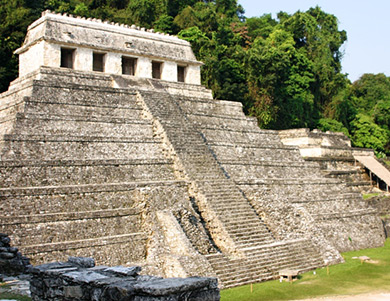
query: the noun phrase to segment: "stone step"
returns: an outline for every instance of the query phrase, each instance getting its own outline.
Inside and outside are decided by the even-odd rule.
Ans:
[[[235,237],[234,240],[235,242],[237,247],[241,249],[243,249],[249,247],[254,247],[259,245],[273,243],[275,240],[271,237],[269,237],[265,236],[264,238],[259,238],[251,240],[247,239],[237,240]],[[249,237],[251,237],[250,235]]]
[[[228,211],[224,210],[223,213],[224,214],[229,218],[233,219],[238,218],[238,219],[245,218],[247,217],[252,218],[253,215],[252,212],[248,212],[244,210],[239,211],[237,210]]]
[[[340,195],[330,195],[325,198],[315,199],[316,198],[307,199],[309,200],[298,198],[299,197],[294,198],[290,198],[289,201],[293,203],[298,203],[323,202],[340,201],[344,201],[350,199],[350,200],[357,199],[362,199],[361,193],[357,192],[352,192],[354,193],[347,192],[349,193],[343,193]]]
[[[58,136],[51,136],[47,137],[43,136],[23,138],[19,136],[12,136],[8,135],[4,137],[6,140],[2,148],[3,151],[2,156],[2,160],[37,160],[44,158],[47,160],[78,160],[115,159],[125,158],[128,159],[145,159],[149,158],[156,159],[164,159],[161,142],[152,141],[148,142],[143,142],[134,140],[111,138],[104,138],[91,137],[73,138]]]
[[[229,195],[223,196],[219,196],[215,195],[217,196],[206,196],[207,199],[214,208],[217,208],[225,212],[225,208],[228,208],[229,205],[233,206],[244,207],[249,211],[253,210],[251,206],[248,203],[246,199],[244,199],[242,195],[237,195],[227,196]]]
[[[246,205],[242,204],[230,204],[230,203],[226,205],[226,206],[222,204],[217,206],[218,205],[212,204],[212,207],[215,211],[220,213],[223,214],[226,212],[247,212],[248,208]]]
[[[126,104],[115,104],[111,103],[98,105],[99,104],[89,104],[88,102],[80,103],[68,101],[59,101],[43,102],[33,98],[30,98],[24,101],[24,113],[51,116],[78,116],[79,118],[84,117],[94,117],[99,118],[107,116],[124,119],[142,119],[143,109],[135,102],[128,101]]]
[[[265,233],[253,234],[247,237],[241,236],[235,237],[235,241],[238,243],[239,247],[244,249],[248,247],[257,246],[271,243],[275,242],[275,240],[271,234],[267,232],[263,232]]]
[[[104,160],[92,160],[84,161],[60,160],[55,161],[32,162],[30,161],[2,161],[0,164],[0,183],[2,187],[23,186],[36,186],[47,185],[51,186],[66,185],[70,185],[76,183],[80,185],[87,184],[94,184],[111,182],[116,183],[122,182],[158,180],[162,178],[166,180],[175,180],[172,163],[161,160],[151,160],[149,164],[146,160],[125,161],[118,163],[119,160],[113,160],[104,162]]]
[[[50,115],[39,113],[24,113],[20,112],[16,114],[16,118],[20,121],[24,120],[38,122],[41,120],[45,122],[52,121],[68,121],[66,122],[75,121],[82,122],[99,123],[99,122],[103,123],[126,124],[141,124],[152,125],[151,121],[144,118],[139,117],[133,118],[127,118],[111,116],[110,115],[96,116],[90,114],[85,116],[79,116],[76,111],[76,114],[64,115],[58,115],[50,114]]]
[[[276,276],[277,276],[279,270],[289,268],[293,268],[303,270],[309,267],[313,267],[313,264],[310,262],[297,262],[295,258],[292,257],[288,258],[284,257],[280,257],[273,260],[264,261],[258,260],[254,258],[247,258],[244,262],[229,264],[218,266],[213,266],[217,273],[218,277],[222,280],[231,280],[235,278],[242,278],[253,273],[271,273]]]
[[[260,228],[256,230],[244,231],[233,232],[228,230],[228,232],[236,243],[238,244],[244,249],[247,247],[253,247],[257,246],[252,243],[245,244],[252,236],[254,237],[253,242],[257,239],[258,243],[258,245],[262,245],[271,243],[275,242],[275,241],[272,235],[265,230]]]
[[[14,242],[15,245],[30,245],[52,243],[60,243],[64,241],[86,239],[100,237],[105,235],[109,236],[141,231],[141,220],[140,215],[130,215],[126,216],[118,216],[99,218],[84,219],[80,218],[79,220],[56,221],[47,223],[44,223],[44,217],[41,218],[40,228],[34,223],[26,223],[13,225],[1,224],[0,229],[1,233],[11,233],[15,237]]]
[[[302,248],[296,247],[296,249],[292,249],[291,247],[286,246],[286,247],[279,248],[281,247],[276,247],[273,249],[256,249],[258,250],[252,252],[248,252],[246,251],[247,256],[250,257],[257,258],[257,260],[270,261],[280,258],[288,258],[296,256],[303,253],[307,254]],[[305,258],[304,261],[309,260],[309,258]]]
[[[147,235],[142,232],[135,232],[126,234],[109,236],[109,235],[98,237],[85,239],[69,240],[69,239],[59,243],[42,243],[34,245],[20,245],[19,250],[25,255],[29,257],[35,256],[34,264],[40,264],[46,262],[52,262],[58,260],[58,253],[66,252],[75,256],[82,254],[84,257],[92,257],[96,260],[102,261],[105,257],[100,257],[106,253],[112,253],[114,245],[120,245],[124,248],[120,253],[120,257],[109,256],[105,259],[107,264],[114,266],[118,260],[125,262],[135,262],[143,260],[143,259],[146,254],[146,249]],[[67,255],[63,255],[64,260],[66,260],[68,256]]]
[[[230,186],[232,187],[223,187],[219,189],[218,189],[215,187],[214,187],[210,189],[204,189],[204,195],[208,197],[212,197],[221,196],[225,197],[226,196],[233,196],[241,198],[243,197],[242,193],[234,186]]]
[[[219,278],[223,281],[243,278],[247,275],[254,273],[258,274],[264,272],[268,273],[272,273],[274,276],[278,276],[278,271],[283,269],[290,268],[297,269],[300,271],[302,271],[318,267],[323,265],[323,262],[307,261],[298,261],[293,257],[280,257],[273,260],[264,261],[260,260],[256,260],[256,258],[247,258],[244,262],[240,261],[240,262],[229,263],[218,265],[212,263],[213,267],[216,271]]]
[[[239,249],[245,249],[251,247],[256,247],[260,245],[264,245],[273,243],[276,241],[275,240],[272,235],[265,233],[258,232],[258,233],[249,234],[245,234],[241,236],[232,235],[232,237],[236,244]]]
[[[2,215],[7,215],[11,212],[23,212],[27,215],[46,214],[51,214],[59,212],[85,211],[87,207],[90,210],[110,210],[125,207],[133,207],[139,200],[137,195],[142,195],[142,191],[147,187],[153,189],[150,195],[153,199],[157,199],[163,203],[168,203],[173,199],[187,199],[187,183],[182,181],[139,181],[135,182],[131,182],[92,184],[85,185],[77,184],[62,186],[11,187],[7,188],[3,187],[0,188],[0,198],[8,200],[5,202],[0,202],[0,211]]]
[[[233,219],[229,217],[226,217],[226,219],[225,223],[226,227],[230,229],[238,226],[242,229],[251,229],[251,227],[256,227],[259,225],[263,226],[264,225],[260,218],[256,215],[254,211],[250,212],[248,212],[248,215],[244,217],[236,217]],[[245,224],[242,224],[244,220]]]

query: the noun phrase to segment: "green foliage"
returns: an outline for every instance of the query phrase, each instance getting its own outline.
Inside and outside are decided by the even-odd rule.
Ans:
[[[307,12],[298,12],[287,18],[281,23],[282,27],[292,34],[297,48],[301,49],[306,56],[312,63],[313,72],[315,75],[315,80],[311,85],[311,90],[317,106],[321,109],[328,103],[346,86],[346,78],[341,72],[341,61],[342,55],[340,48],[346,40],[346,31],[338,31],[338,22],[336,16],[323,12],[318,6],[314,8],[310,8]]]
[[[258,37],[266,38],[270,35],[274,28],[277,24],[277,21],[273,19],[271,14],[264,14],[264,15],[260,17],[255,17],[249,18],[245,21],[248,27],[248,33],[252,40],[254,40]]]
[[[175,17],[174,22],[180,29],[185,29],[191,27],[197,27],[211,37],[212,33],[216,31],[218,27],[217,16],[215,9],[215,5],[212,3],[201,2],[197,2],[193,7],[189,6],[185,8]]]
[[[376,104],[373,109],[373,114],[374,120],[376,123],[384,128],[390,129],[390,99],[388,100],[379,100]]]
[[[362,112],[370,112],[375,106],[377,102],[382,101],[390,101],[390,79],[383,74],[364,74],[361,78],[353,83],[352,87],[353,95],[356,97],[355,102],[355,106]]]
[[[134,23],[142,27],[150,28],[153,23],[158,20],[159,16],[167,13],[166,6],[164,6],[164,2],[157,0],[131,0],[127,8],[127,12],[130,20]]]
[[[159,19],[154,22],[154,28],[156,31],[163,32],[171,34],[177,32],[177,28],[173,22],[173,20],[174,20],[172,16],[166,15],[164,14],[159,17]]]
[[[207,52],[207,47],[208,49],[210,43],[210,39],[206,36],[206,34],[202,32],[199,28],[195,26],[196,27],[191,27],[181,31],[178,33],[178,37],[187,41],[191,43],[193,51],[197,54],[198,59],[206,55],[204,52]]]
[[[80,3],[75,6],[74,13],[79,16],[86,17],[90,16],[89,15],[89,10],[85,3]]]
[[[328,131],[337,132],[341,132],[345,134],[346,136],[350,136],[347,128],[345,128],[343,124],[340,122],[336,120],[328,118],[321,118],[318,123],[318,124],[317,128],[320,129],[325,132]]]
[[[266,128],[283,129],[294,127],[306,127],[312,125],[313,109],[313,98],[310,92],[309,88],[314,76],[311,71],[311,62],[299,51],[295,47],[295,43],[292,34],[282,29],[276,29],[271,33],[267,39],[257,38],[248,52],[246,64],[248,74],[249,90],[249,97],[256,100],[254,106],[258,106],[260,109],[249,109],[250,112],[257,117],[261,126]],[[255,113],[265,109],[269,111],[265,114],[263,113],[259,116]]]
[[[375,124],[371,117],[363,114],[359,113],[351,124],[351,129],[352,141],[354,146],[368,148],[372,148],[377,151],[384,151],[387,143],[389,139],[387,132],[379,126]]]
[[[179,14],[182,10],[188,6],[193,6],[198,1],[196,0],[168,0],[167,7],[167,9],[168,15],[174,17]]]

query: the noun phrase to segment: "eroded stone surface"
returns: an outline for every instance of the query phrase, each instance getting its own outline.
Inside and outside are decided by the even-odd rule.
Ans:
[[[2,274],[10,276],[15,275],[23,274],[30,266],[30,262],[28,258],[23,256],[16,247],[12,247],[10,244],[11,241],[7,234],[0,233],[0,275]]]
[[[139,276],[140,267],[93,267],[95,268],[82,267],[78,262],[83,261],[91,262],[93,258],[81,258],[77,260],[74,258],[65,263],[52,263],[34,267],[29,270],[32,275],[31,286],[31,296],[32,300],[98,300],[102,301],[127,300],[167,300],[176,301],[183,300],[193,301],[197,300],[210,301],[216,301],[220,299],[219,294],[218,283],[215,278],[195,277],[180,279],[182,278],[161,279],[163,278],[148,276]],[[69,267],[74,269],[69,273]]]

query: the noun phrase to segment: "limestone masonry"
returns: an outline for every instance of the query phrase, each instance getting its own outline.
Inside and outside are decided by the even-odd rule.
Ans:
[[[337,179],[325,177],[318,163],[305,161],[296,146],[283,146],[277,131],[260,130],[255,119],[244,116],[241,103],[212,99],[211,92],[200,85],[200,63],[195,58],[188,43],[177,38],[131,27],[44,12],[42,17],[30,26],[24,45],[19,49],[21,74],[0,97],[0,233],[7,233],[23,254],[31,258],[33,264],[66,260],[68,256],[94,257],[98,265],[138,265],[145,274],[168,277],[217,276],[222,286],[229,287],[278,277],[279,270],[290,269],[303,271],[342,261],[340,251],[379,246],[384,242],[384,228],[375,210],[367,207],[358,190]]]

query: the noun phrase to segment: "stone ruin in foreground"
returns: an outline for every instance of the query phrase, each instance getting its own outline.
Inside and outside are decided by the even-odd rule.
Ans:
[[[383,226],[375,211],[366,207],[359,192],[339,180],[324,177],[318,163],[303,160],[297,147],[283,145],[276,131],[258,129],[255,118],[245,117],[240,103],[212,99],[211,92],[200,85],[200,66],[188,43],[175,37],[123,25],[44,12],[40,19],[30,25],[25,42],[17,52],[20,58],[20,77],[12,82],[8,91],[0,95],[0,199],[0,231],[10,235],[13,242],[34,264],[66,260],[68,256],[86,256],[95,258],[98,265],[139,265],[146,274],[169,277],[216,276],[224,288],[274,278],[280,270],[288,268],[304,271],[342,261],[341,251],[380,246],[384,240]]]

